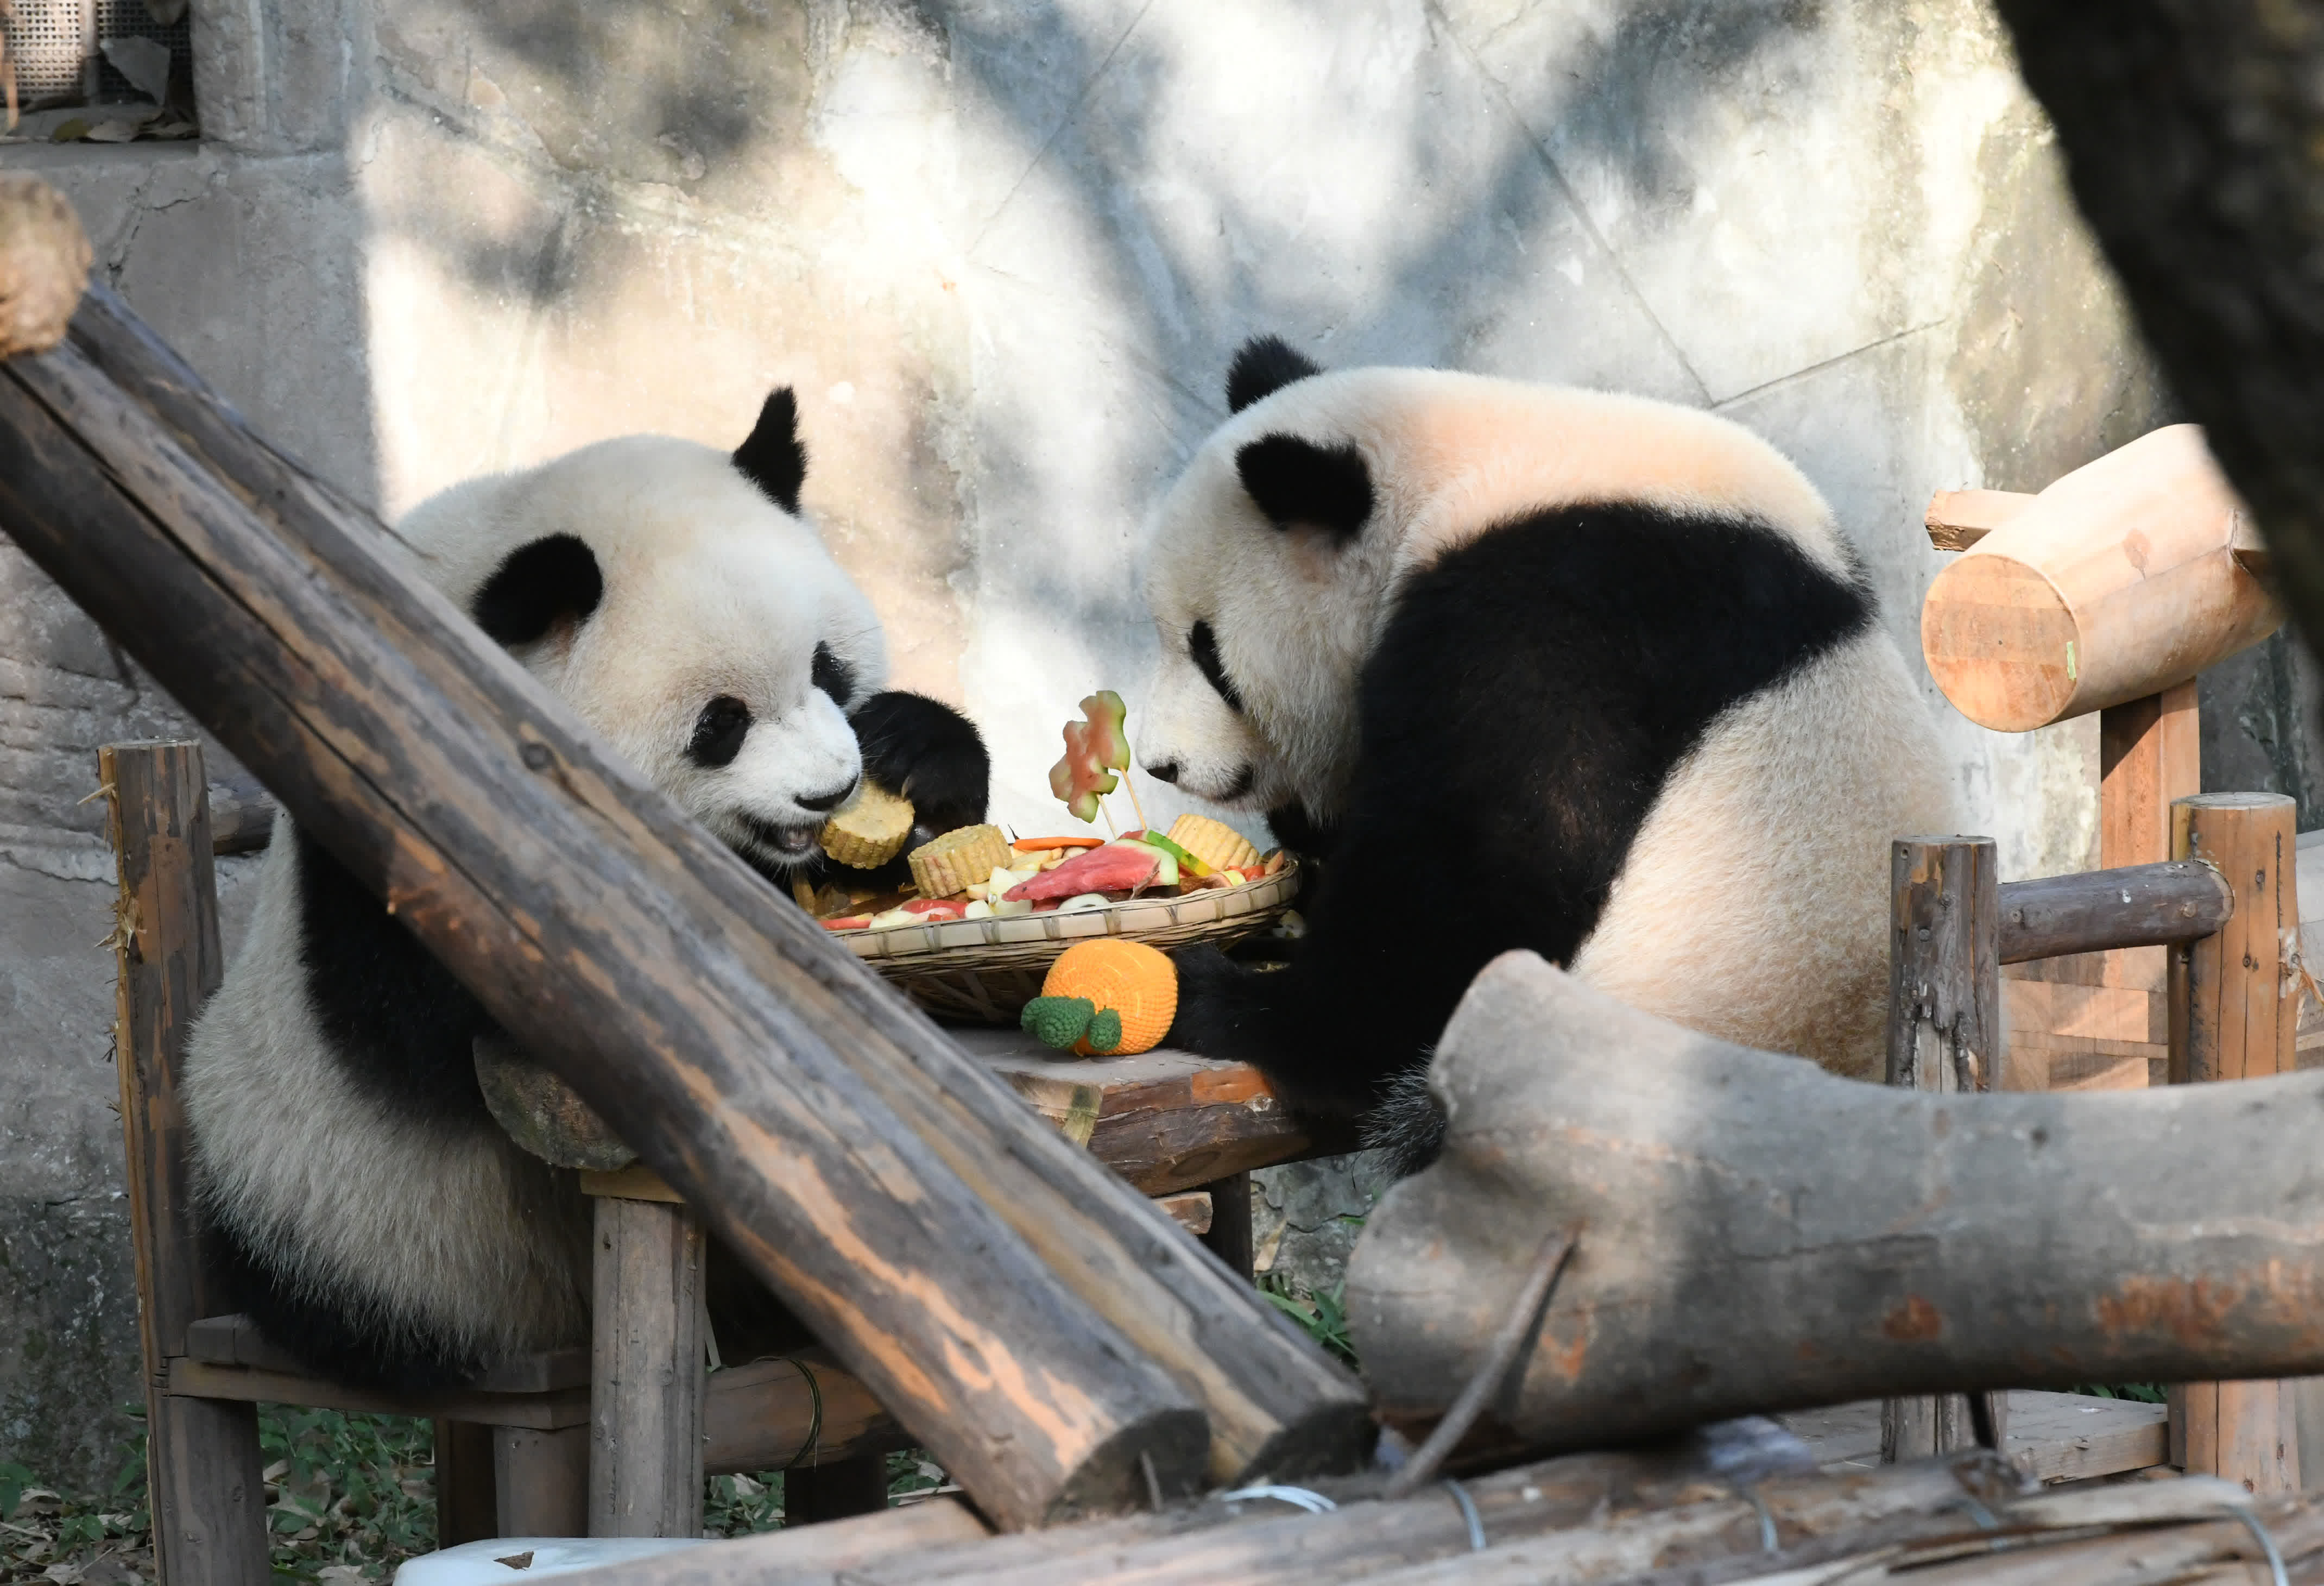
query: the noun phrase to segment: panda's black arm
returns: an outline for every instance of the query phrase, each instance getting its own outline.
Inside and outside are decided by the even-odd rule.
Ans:
[[[872,694],[851,713],[867,777],[912,802],[917,813],[916,824],[937,832],[982,822],[987,810],[991,761],[977,728],[966,717],[940,701],[900,690]]]

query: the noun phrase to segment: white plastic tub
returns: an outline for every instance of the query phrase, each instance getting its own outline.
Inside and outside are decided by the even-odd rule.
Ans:
[[[393,1586],[520,1586],[521,1582],[645,1557],[701,1544],[699,1538],[510,1538],[474,1542],[407,1561],[396,1572]],[[527,1560],[521,1565],[503,1560]]]

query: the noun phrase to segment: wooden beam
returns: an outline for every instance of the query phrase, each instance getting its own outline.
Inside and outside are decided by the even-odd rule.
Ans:
[[[2233,914],[2233,892],[2217,870],[2200,861],[2177,861],[2046,877],[2001,885],[1998,889],[1999,931],[1998,960],[2005,965],[2073,954],[2189,941],[2215,932]]]
[[[1723,1417],[1862,1398],[2077,1383],[2299,1376],[2324,1371],[2324,1257],[2309,1232],[2324,1221],[2324,1189],[2301,1119],[2324,1108],[2324,1073],[2089,1095],[1924,1093],[1840,1081],[1793,1058],[1739,1049],[1624,1006],[1528,954],[1510,952],[1480,973],[1451,1021],[1431,1071],[1451,1119],[1443,1156],[1382,1198],[1350,1264],[1346,1301],[1355,1343],[1385,1414],[1412,1426],[1452,1404],[1501,1319],[1548,1207],[1588,1228],[1497,1417],[1514,1435],[1552,1449],[1639,1437]]]
[[[2174,1083],[2253,1079],[2292,1072],[2301,986],[2296,960],[2299,916],[2296,888],[2295,801],[2281,794],[2236,793],[2184,798],[2172,806],[2173,855],[2209,861],[2227,877],[2236,892],[2236,914],[2216,934],[2173,950],[2171,974],[2171,1078]],[[2263,1494],[2300,1490],[2301,1474],[2292,1384],[2276,1379],[2189,1382],[2171,1388],[2172,1461],[2187,1470],[2219,1475]],[[2245,1166],[2232,1155],[2221,1155],[2218,1170],[2235,1175]]]
[[[246,1404],[200,1403],[171,1396],[168,1377],[192,1323],[215,1304],[202,1264],[179,1072],[191,1021],[223,974],[202,756],[196,743],[119,745],[100,749],[97,769],[107,802],[119,883],[114,938],[117,980],[115,1044],[148,1427],[148,1470],[158,1564],[175,1586],[226,1586],[266,1577],[269,1555],[255,1407]]]
[[[96,291],[56,352],[0,366],[0,524],[274,789],[288,809],[383,896],[525,1049],[545,1055],[901,1417],[993,1516],[1010,1526],[1145,1500],[1148,1464],[1173,1491],[1209,1473],[1309,1470],[1353,1458],[1368,1425],[1361,1392],[1127,1186],[1057,1138],[935,1028],[588,735],[533,680],[408,571],[383,529],[263,445],[107,292]]]
[[[1940,1093],[1990,1090],[1998,1074],[2001,1034],[1997,950],[2001,919],[1995,842],[1983,837],[1902,838],[1892,843],[1890,956],[1891,965],[1886,1083],[1909,1090]],[[1888,1398],[1882,1409],[1882,1459],[1886,1464],[1929,1457],[1976,1445],[1973,1408],[1967,1396],[1950,1394]],[[1999,1394],[1983,1393],[1975,1409],[1984,1414],[1997,1450],[2006,1433],[2006,1402]]]

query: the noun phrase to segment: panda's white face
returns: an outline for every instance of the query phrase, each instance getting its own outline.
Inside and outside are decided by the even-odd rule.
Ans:
[[[862,756],[845,710],[881,688],[887,665],[881,631],[870,606],[806,523],[742,476],[730,458],[706,446],[659,437],[633,437],[594,445],[534,469],[461,484],[415,508],[400,527],[438,583],[663,791],[761,871],[779,872],[816,858],[815,833],[860,779]]]

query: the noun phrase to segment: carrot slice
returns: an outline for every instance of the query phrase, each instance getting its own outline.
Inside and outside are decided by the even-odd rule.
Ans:
[[[1020,851],[1036,851],[1061,849],[1086,849],[1104,846],[1104,840],[1092,837],[1073,836],[1038,839],[1019,839],[1013,842],[1012,849]]]

